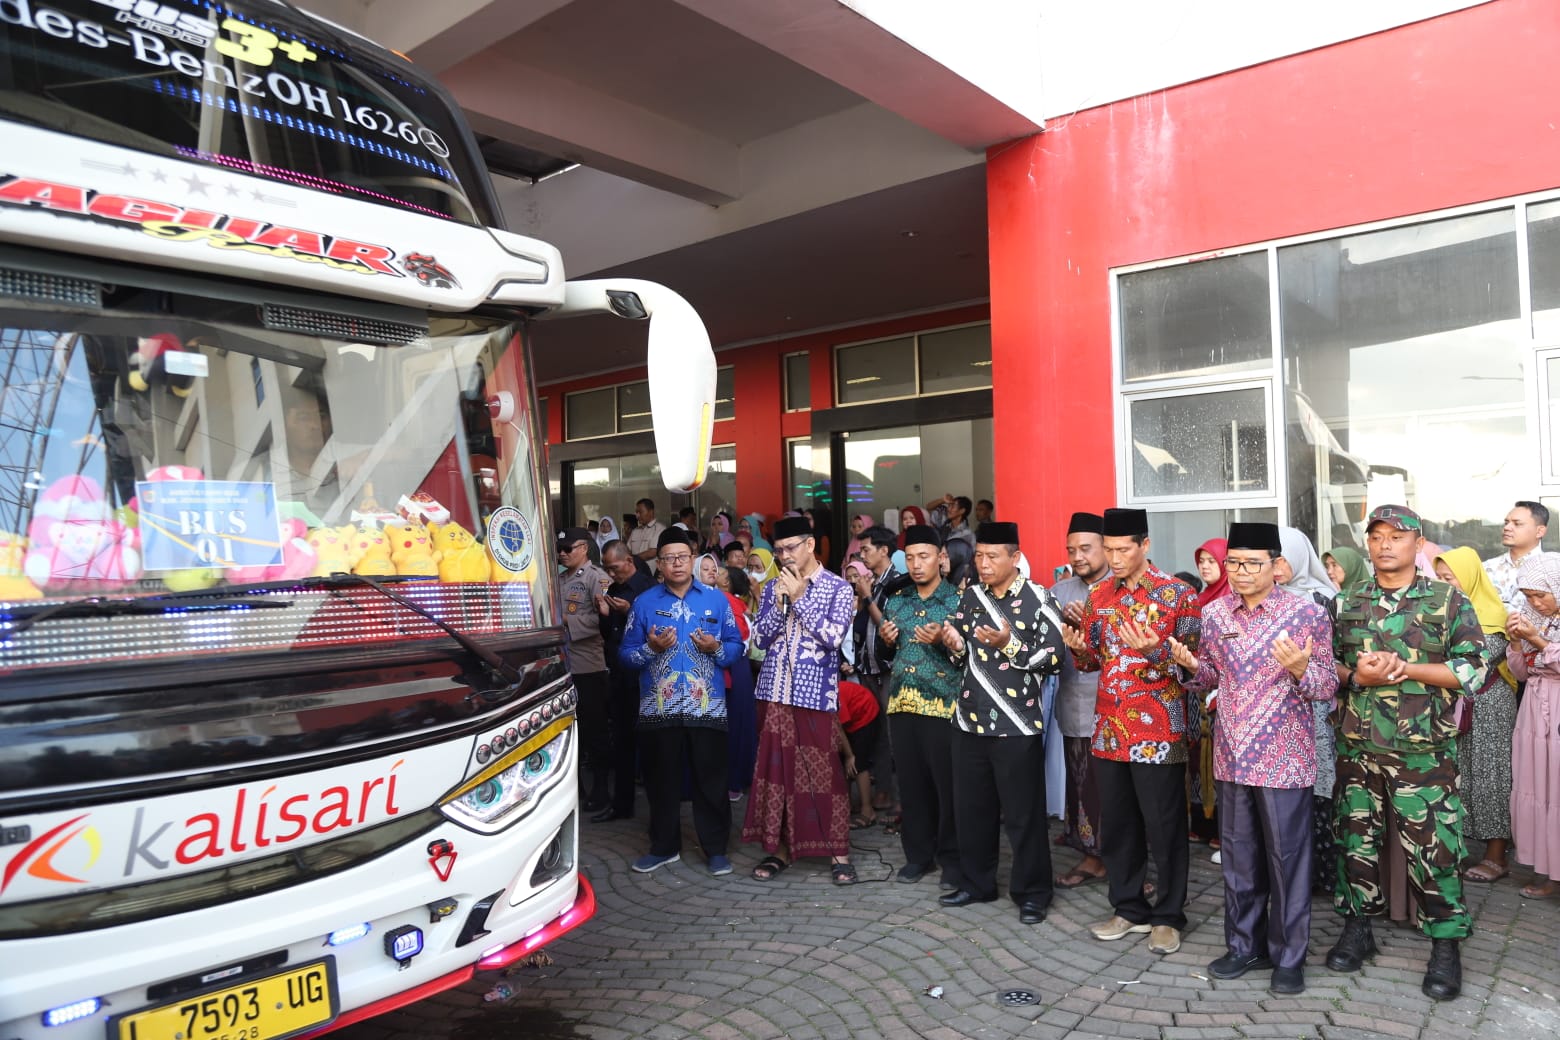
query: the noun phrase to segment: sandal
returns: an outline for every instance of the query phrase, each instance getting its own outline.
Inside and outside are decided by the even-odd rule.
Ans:
[[[852,816],[850,820],[850,830],[859,830],[869,828],[876,825],[876,815],[867,815],[863,813],[857,813]]]
[[[753,868],[751,876],[756,880],[768,883],[790,866],[787,862],[771,855],[763,859]]]
[[[1528,899],[1546,899],[1554,897],[1557,893],[1554,881],[1546,881],[1541,884],[1537,883],[1526,885],[1520,891],[1521,896]]]
[[[1079,887],[1095,881],[1103,880],[1106,876],[1104,872],[1093,873],[1077,869],[1055,879],[1055,887],[1069,889]]]
[[[1462,876],[1464,880],[1480,883],[1493,883],[1509,874],[1509,866],[1486,859],[1463,871]]]
[[[853,863],[831,863],[831,877],[834,884],[839,885],[848,885],[855,884],[859,878]]]

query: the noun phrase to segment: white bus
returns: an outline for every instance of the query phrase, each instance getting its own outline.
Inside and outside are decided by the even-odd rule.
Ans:
[[[327,1031],[510,964],[591,917],[594,896],[578,870],[576,697],[564,661],[540,423],[530,380],[529,329],[535,319],[595,311],[647,322],[658,449],[669,488],[695,488],[706,469],[716,373],[704,326],[679,297],[651,283],[566,283],[556,249],[506,231],[474,140],[450,97],[402,58],[270,0],[0,0],[0,1040],[277,1040]]]

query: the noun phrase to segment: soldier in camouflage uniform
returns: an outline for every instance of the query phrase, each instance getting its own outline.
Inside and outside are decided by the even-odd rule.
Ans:
[[[1329,969],[1354,972],[1376,951],[1369,918],[1385,912],[1379,878],[1384,867],[1384,807],[1388,798],[1396,811],[1420,928],[1434,944],[1421,989],[1435,1000],[1451,1000],[1461,991],[1460,941],[1471,932],[1458,869],[1465,854],[1455,752],[1457,698],[1481,688],[1487,668],[1482,631],[1472,606],[1455,587],[1417,575],[1415,558],[1423,543],[1421,519],[1405,506],[1384,505],[1370,513],[1366,542],[1377,575],[1341,595],[1333,644],[1340,681],[1340,726],[1337,766],[1337,835],[1340,852],[1335,904],[1346,920],[1343,934],[1327,958]]]

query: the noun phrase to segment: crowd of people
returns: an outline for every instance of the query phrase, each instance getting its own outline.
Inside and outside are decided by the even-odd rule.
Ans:
[[[999,898],[999,844],[1005,832],[1013,857],[1006,888],[1023,924],[1043,922],[1057,891],[1103,881],[1113,914],[1090,930],[1100,942],[1144,934],[1156,954],[1180,948],[1192,845],[1210,846],[1224,876],[1226,953],[1208,967],[1221,980],[1268,970],[1273,993],[1303,993],[1314,894],[1329,895],[1344,927],[1325,964],[1336,972],[1356,972],[1376,952],[1372,917],[1405,918],[1409,902],[1432,948],[1421,988],[1432,999],[1451,1000],[1461,992],[1460,945],[1471,929],[1462,886],[1499,883],[1517,858],[1538,874],[1522,896],[1551,898],[1560,864],[1560,555],[1542,551],[1550,513],[1538,502],[1518,501],[1504,520],[1501,556],[1427,543],[1419,516],[1403,505],[1380,505],[1365,520],[1365,552],[1339,546],[1319,555],[1304,532],[1268,523],[1238,523],[1198,548],[1184,573],[1154,564],[1147,513],[1134,508],[1074,513],[1066,535],[1067,563],[1049,589],[1032,579],[1016,524],[997,520],[992,502],[949,496],[900,511],[898,531],[865,515],[851,518],[848,543],[836,561],[827,548],[828,517],[796,511],[775,520],[718,513],[703,530],[691,509],[666,527],[645,498],[625,539],[610,522],[558,532],[570,663],[580,694],[583,807],[597,823],[634,816],[636,778],[643,781],[649,813],[648,849],[631,867],[649,873],[682,857],[681,801],[691,801],[694,832],[710,874],[730,874],[734,803],[745,801],[739,839],[765,851],[751,876],[769,882],[800,858],[826,858],[835,884],[856,883],[849,831],[883,824],[898,835],[905,860],[895,877],[909,884],[937,872],[940,904],[950,910]],[[1053,873],[1052,844],[1080,856],[1064,873]],[[1484,843],[1471,864],[1467,840]]]

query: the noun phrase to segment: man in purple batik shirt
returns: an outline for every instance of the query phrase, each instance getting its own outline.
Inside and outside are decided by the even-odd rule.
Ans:
[[[1221,598],[1203,608],[1201,639],[1196,654],[1174,638],[1169,640],[1174,661],[1187,673],[1186,688],[1193,693],[1219,690],[1213,729],[1213,760],[1218,789],[1222,870],[1225,883],[1226,954],[1211,963],[1209,972],[1218,979],[1233,979],[1255,969],[1272,968],[1270,989],[1277,994],[1296,994],[1305,990],[1303,967],[1309,941],[1312,834],[1312,790],[1316,772],[1313,702],[1331,702],[1339,682],[1332,661],[1332,629],[1327,613],[1311,599],[1276,586],[1272,564],[1282,553],[1277,525],[1262,523],[1233,523],[1230,530],[1225,565],[1235,596]]]

